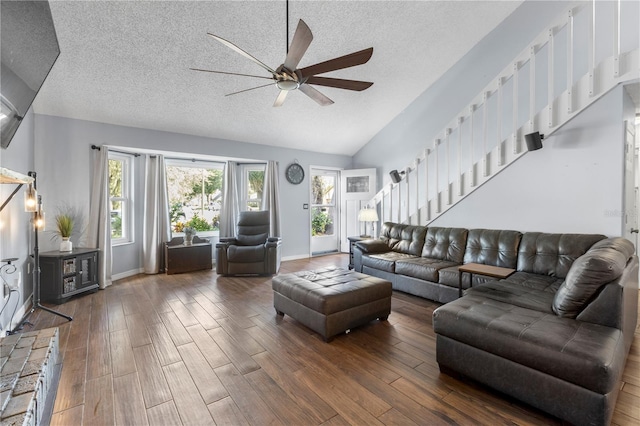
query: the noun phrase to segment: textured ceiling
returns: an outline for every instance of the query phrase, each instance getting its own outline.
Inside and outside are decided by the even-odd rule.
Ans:
[[[187,68],[192,67],[269,76],[260,67],[207,36],[207,31],[226,38],[273,68],[282,64],[285,56],[286,22],[285,1],[109,1],[50,1],[61,50],[61,54],[36,100],[34,110],[39,113],[108,123],[322,152],[350,155],[355,153],[499,23],[519,6],[521,1],[290,1],[290,38],[301,17],[313,31],[314,39],[298,67],[302,67],[374,46],[373,58],[366,64],[322,76],[372,81],[374,85],[365,91],[357,92],[316,86],[336,103],[322,108],[301,92],[291,92],[282,108],[272,108],[279,89],[271,86],[228,97],[225,94],[265,84],[263,79],[195,72]]]

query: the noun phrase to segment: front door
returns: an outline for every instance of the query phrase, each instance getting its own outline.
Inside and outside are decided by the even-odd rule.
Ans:
[[[312,256],[330,253],[334,253],[339,251],[339,242],[340,216],[337,209],[338,203],[337,199],[339,192],[339,171],[329,169],[311,168],[311,178],[310,182],[311,186],[311,207],[310,211],[311,217],[311,252]]]

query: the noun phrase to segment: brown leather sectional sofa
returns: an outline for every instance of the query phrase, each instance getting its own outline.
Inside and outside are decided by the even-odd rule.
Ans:
[[[379,239],[358,242],[354,253],[355,270],[390,280],[394,289],[446,303],[434,311],[433,323],[437,338],[437,360],[443,372],[460,374],[470,377],[573,424],[588,425],[605,425],[609,423],[615,406],[622,374],[637,323],[638,297],[638,262],[633,245],[626,239],[586,234],[553,234],[499,230],[424,227],[384,223]],[[464,263],[479,263],[516,269],[514,274],[501,281],[473,274],[473,288],[469,288],[469,275],[463,275],[464,297],[458,298],[458,267]]]

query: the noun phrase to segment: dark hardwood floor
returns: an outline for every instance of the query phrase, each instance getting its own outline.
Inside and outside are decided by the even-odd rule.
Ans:
[[[432,312],[439,304],[397,292],[393,295],[392,312],[387,322],[375,321],[325,344],[320,337],[288,316],[282,318],[275,315],[270,277],[235,278],[219,277],[212,271],[174,275],[142,275],[122,280],[105,290],[73,299],[55,308],[74,317],[70,323],[39,309],[32,316],[33,328],[60,327],[60,348],[64,361],[52,419],[53,425],[148,424],[256,425],[277,424],[303,425],[448,424],[475,425],[517,424],[522,425],[561,424],[556,419],[473,382],[456,379],[440,373],[435,358],[435,337],[431,325]],[[613,421],[617,425],[640,424],[640,341],[638,332],[629,357]],[[335,255],[282,263],[281,273],[348,263],[348,255]]]

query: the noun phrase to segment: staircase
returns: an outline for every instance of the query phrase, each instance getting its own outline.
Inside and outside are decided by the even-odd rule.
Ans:
[[[527,152],[523,136],[536,130],[547,137],[619,84],[640,79],[639,40],[637,33],[637,5],[619,0],[611,2],[591,1],[572,8],[558,18],[544,31],[462,110],[434,139],[432,145],[416,155],[413,162],[400,171],[405,176],[398,184],[387,183],[368,204],[377,208],[382,222],[388,221],[410,224],[428,224],[514,162]]]

